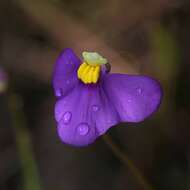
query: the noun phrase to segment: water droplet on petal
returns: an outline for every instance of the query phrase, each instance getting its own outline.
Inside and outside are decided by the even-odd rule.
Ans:
[[[89,125],[86,123],[82,123],[78,125],[77,127],[77,131],[80,135],[84,136],[82,135],[87,135],[89,131]]]
[[[138,94],[142,94],[142,88],[137,88],[137,90]]]
[[[113,122],[109,119],[108,121],[107,119],[107,123],[110,124]]]
[[[57,97],[63,96],[62,95],[62,89],[56,89],[55,93]]]
[[[65,63],[68,65],[72,63],[70,59],[68,59]]]
[[[68,124],[70,121],[72,116],[71,112],[65,112],[63,116],[63,122],[64,124]]]
[[[95,112],[99,110],[99,107],[97,105],[93,105],[92,108],[93,111]]]
[[[129,103],[133,101],[130,99],[127,100]]]
[[[70,84],[70,80],[68,80],[67,79],[66,84]]]
[[[64,106],[68,103],[66,102],[68,101],[64,100],[62,102]]]

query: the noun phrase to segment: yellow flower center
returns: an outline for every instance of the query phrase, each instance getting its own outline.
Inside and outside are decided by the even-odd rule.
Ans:
[[[78,73],[78,78],[82,80],[85,84],[96,83],[98,81],[100,73],[100,68],[99,64],[98,66],[92,66],[90,65],[85,62],[81,64],[78,70],[77,75]]]
[[[83,52],[83,57],[84,61],[80,66],[77,72],[78,77],[80,80],[86,84],[97,83],[98,80],[100,76],[101,65],[106,64],[107,62],[107,60],[97,53],[95,52]]]

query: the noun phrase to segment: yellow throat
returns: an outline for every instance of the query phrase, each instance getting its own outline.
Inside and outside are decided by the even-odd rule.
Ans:
[[[107,59],[103,58],[101,55],[96,52],[83,52],[82,55],[84,60],[82,64],[80,66],[77,72],[77,75],[80,80],[86,84],[97,83],[98,80],[100,76],[101,66],[107,63]]]

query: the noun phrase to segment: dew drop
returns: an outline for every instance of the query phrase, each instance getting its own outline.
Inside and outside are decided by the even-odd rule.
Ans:
[[[55,93],[57,97],[60,97],[62,94],[62,89],[56,89]]]
[[[93,105],[92,108],[93,111],[95,112],[99,110],[99,107],[97,105]]]
[[[63,122],[64,124],[68,124],[70,121],[72,116],[71,112],[65,112],[63,116]]]
[[[70,84],[70,80],[68,80],[67,79],[66,84]]]
[[[82,135],[87,135],[89,131],[89,125],[86,123],[80,123],[77,127],[77,131],[80,135],[84,136]]]
[[[130,99],[127,100],[129,103],[133,101]]]
[[[67,102],[66,100],[62,100],[64,101],[62,102],[64,106],[68,103]]]
[[[113,122],[109,119],[108,121],[107,119],[107,123],[110,124]]]
[[[72,61],[69,59],[66,63],[67,65],[72,64]]]
[[[141,88],[137,88],[137,90],[138,94],[142,94],[142,89]]]

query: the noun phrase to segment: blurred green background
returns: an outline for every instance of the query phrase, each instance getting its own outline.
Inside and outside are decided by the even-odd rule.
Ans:
[[[150,118],[139,124],[126,124],[110,129],[108,134],[129,157],[154,188],[154,190],[190,190],[190,52],[190,1],[186,0],[62,0],[0,0],[0,67],[8,77],[0,82],[8,88],[0,88],[0,190],[117,190],[147,190],[136,179],[132,174],[129,168],[123,165],[100,137],[95,143],[85,148],[78,149],[64,144],[59,140],[56,131],[56,123],[53,116],[55,100],[51,83],[52,72],[55,60],[61,50],[66,47],[73,48],[78,55],[84,50],[95,51],[99,52],[107,58],[112,66],[112,72],[136,73],[149,75],[159,80],[163,87],[164,97],[160,110]]]

